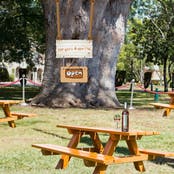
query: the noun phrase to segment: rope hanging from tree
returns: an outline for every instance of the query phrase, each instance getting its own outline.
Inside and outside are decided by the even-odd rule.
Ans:
[[[92,40],[92,28],[93,22],[94,12],[94,8],[95,0],[90,0],[90,12],[89,25],[88,40]],[[56,9],[57,23],[57,39],[60,40],[62,39],[60,28],[60,0],[56,0]]]

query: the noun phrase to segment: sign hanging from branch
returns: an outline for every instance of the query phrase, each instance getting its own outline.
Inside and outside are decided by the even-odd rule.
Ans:
[[[73,82],[86,83],[88,80],[88,68],[84,66],[85,67],[74,66],[70,66],[72,67],[61,67],[60,75],[60,79],[62,83],[70,82],[73,83]]]
[[[56,40],[56,58],[92,58],[93,53],[93,49],[92,40]]]

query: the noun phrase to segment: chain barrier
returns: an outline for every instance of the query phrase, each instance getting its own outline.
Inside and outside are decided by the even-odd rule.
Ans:
[[[143,85],[136,84],[134,88],[138,88],[142,90],[142,92],[145,92],[153,94],[166,94],[166,92],[158,91],[159,92],[155,91],[152,91],[148,89],[145,89],[143,86]],[[132,84],[125,84],[123,85],[115,88],[118,90],[121,89],[130,89],[130,85]]]
[[[23,79],[21,78],[17,80],[16,81],[3,84],[0,84],[0,88],[5,87],[12,86],[12,85],[20,83],[20,79],[21,80]],[[29,79],[26,79],[26,81],[27,81],[31,84],[35,86],[42,86],[42,84],[35,82]],[[3,82],[2,81],[2,83],[3,83]]]

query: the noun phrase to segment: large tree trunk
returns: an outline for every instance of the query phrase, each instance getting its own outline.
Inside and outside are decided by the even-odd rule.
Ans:
[[[122,44],[124,40],[126,21],[130,6],[131,0],[96,0],[95,5],[93,29],[92,28],[93,42],[93,58],[84,60],[80,59],[58,59],[55,58],[56,37],[57,33],[56,16],[56,4],[55,0],[42,0],[44,10],[46,27],[47,32],[45,66],[43,82],[43,88],[40,94],[33,99],[32,103],[39,106],[60,107],[98,107],[115,108],[121,106],[115,94],[115,77],[117,58]],[[63,39],[88,39],[89,22],[90,0],[60,0],[60,7],[61,33]],[[60,83],[60,67],[69,64],[82,66],[85,64],[88,68],[88,83]]]

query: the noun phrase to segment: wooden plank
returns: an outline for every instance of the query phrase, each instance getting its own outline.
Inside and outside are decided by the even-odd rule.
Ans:
[[[101,154],[94,152],[85,151],[61,146],[49,144],[33,144],[32,147],[40,148],[43,151],[48,151],[53,153],[54,154],[65,154],[67,155],[76,157],[91,161],[98,163],[104,164],[107,165],[117,163],[125,163],[132,162],[143,161],[148,159],[148,155],[144,154],[136,155],[125,156],[121,157],[117,157]]]
[[[163,152],[154,150],[146,149],[139,149],[140,153],[151,155],[158,157],[174,157],[174,152]]]
[[[107,133],[117,135],[119,135],[121,139],[122,137],[123,136],[141,136],[145,135],[146,136],[154,135],[158,135],[161,133],[154,131],[134,131],[124,132],[116,130],[113,128],[114,129],[109,128],[95,127],[89,127],[81,126],[65,125],[58,125],[56,126],[60,128],[64,128],[68,129],[68,130],[69,133],[73,133],[75,131],[86,132],[84,133],[91,132],[96,132]]]
[[[35,114],[23,113],[19,113],[11,112],[12,117],[13,116],[16,116],[20,118],[23,117],[21,118],[26,117],[33,117],[37,115]]]
[[[3,117],[5,118],[0,118],[0,122],[5,122],[14,121],[18,119],[17,117]]]
[[[21,100],[0,100],[0,105],[8,104],[12,105],[10,104],[18,104],[22,102]]]
[[[148,160],[148,155],[144,154],[139,154],[141,155],[132,155],[128,156],[124,157],[126,156],[120,157],[114,157],[114,163],[118,163],[117,164],[121,163],[136,162]]]
[[[91,152],[80,150],[75,149],[67,147],[60,146],[56,145],[48,144],[33,144],[32,147],[41,148],[42,150],[43,152],[43,150],[50,151],[54,153],[66,154],[67,155],[76,157],[92,161],[99,163],[106,164],[106,165],[111,164],[113,164],[114,160],[114,157],[106,155],[95,153],[97,152]]]
[[[174,109],[174,105],[161,103],[150,103],[150,105],[152,105],[158,108],[165,108]]]

